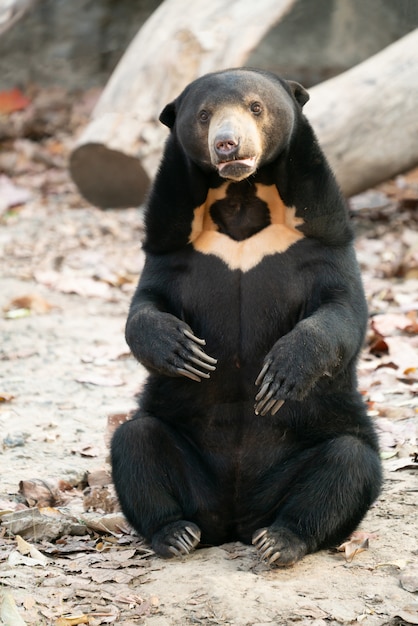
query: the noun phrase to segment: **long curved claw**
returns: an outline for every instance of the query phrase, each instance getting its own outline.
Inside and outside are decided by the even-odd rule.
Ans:
[[[255,544],[258,550],[262,551],[268,548],[270,544],[270,540],[268,537],[264,537],[263,539],[256,544]]]
[[[278,399],[275,404],[271,410],[271,414],[274,415],[276,414],[283,405],[285,401],[286,400]]]
[[[253,536],[252,542],[258,552],[259,558],[269,565],[274,565],[280,567],[286,567],[294,564],[308,552],[307,546],[304,540],[285,527],[270,527],[260,529],[256,531]]]
[[[203,346],[206,345],[206,341],[203,339],[196,337],[192,332],[187,329],[185,329],[184,331],[183,329],[183,334],[190,339],[196,343]]]
[[[266,362],[263,367],[258,376],[255,382],[256,385],[258,386],[262,381],[266,373],[270,366],[270,362]]]
[[[208,355],[202,350],[196,346],[192,345],[191,344],[190,349],[193,353],[195,355],[199,358],[205,363],[209,364],[210,365],[216,365],[218,360]]]
[[[190,372],[183,368],[176,368],[176,372],[192,380],[197,382],[201,382],[201,378],[198,376]]]
[[[189,360],[195,364],[209,371],[215,371],[216,367],[207,362],[192,356],[191,357],[190,355]],[[214,360],[216,364],[216,362],[218,361]]]
[[[190,526],[186,526],[185,529],[190,536],[191,536],[195,543],[193,544],[195,545],[200,542],[201,537],[201,533],[200,532],[198,533],[193,530]]]
[[[263,385],[257,394],[255,398],[256,402],[257,401],[263,400],[261,399],[267,400],[271,397],[272,393],[271,390],[269,395],[268,391],[270,386],[270,382],[268,382],[263,384]]]
[[[275,397],[278,392],[277,385],[272,385],[273,380],[271,375],[265,376],[270,366],[270,362],[264,363],[264,365],[256,381],[256,385],[262,384],[261,387],[255,397],[255,403],[254,408],[255,414],[265,416],[270,412],[272,416],[276,414],[284,403],[285,400]]]
[[[271,565],[280,558],[281,554],[281,552],[280,551],[276,551],[268,560],[268,564]]]
[[[181,552],[183,554],[187,555],[189,552],[191,548],[191,546],[187,544],[183,537],[184,536],[180,536],[176,538],[176,542],[177,546],[180,546]]]
[[[176,556],[185,556],[189,554],[197,545],[200,541],[200,532],[194,531],[190,526],[186,526],[181,532],[176,532],[176,533],[172,540],[172,544],[169,549],[172,554]]]
[[[252,544],[255,545],[256,545],[261,538],[267,534],[268,530],[267,528],[262,528],[255,534],[254,535],[252,539]]]
[[[184,344],[181,352],[182,366],[176,368],[176,372],[197,382],[201,382],[201,378],[210,378],[211,372],[215,371],[217,363],[217,359],[209,356],[200,347],[206,345],[205,340],[197,337],[187,329],[182,331],[186,338],[190,340]]]
[[[185,369],[191,373],[194,374],[199,377],[206,378],[210,378],[210,374],[207,372],[202,371],[192,366],[187,363],[184,364],[184,369]]]
[[[260,551],[260,555],[263,560],[267,560],[268,561],[270,556],[274,550],[274,546],[267,546],[265,550]]]

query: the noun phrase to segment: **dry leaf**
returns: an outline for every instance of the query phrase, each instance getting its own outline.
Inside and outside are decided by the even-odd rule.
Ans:
[[[107,283],[101,282],[87,277],[65,276],[60,275],[54,286],[55,289],[63,293],[71,293],[86,297],[98,297],[106,299],[110,299],[111,295],[111,288]]]
[[[35,294],[30,294],[21,296],[13,299],[4,309],[7,312],[12,312],[15,310],[27,310],[31,311],[35,313],[42,314],[50,312],[54,307],[51,303],[38,294],[34,293]]]
[[[25,189],[15,186],[9,178],[4,175],[0,175],[0,215],[5,212],[10,208],[28,202],[31,198],[31,194]]]
[[[418,602],[414,602],[407,605],[400,610],[396,613],[395,617],[399,617],[403,620],[409,624],[413,624],[418,625]]]
[[[7,626],[26,626],[26,623],[20,615],[17,609],[14,599],[10,593],[7,592],[3,594],[3,598],[1,603],[0,614],[1,619],[3,623]]]
[[[383,354],[387,354],[389,350],[385,338],[377,329],[374,324],[374,320],[372,318],[370,325],[373,334],[369,338],[369,350],[371,354],[375,354],[379,355]]]
[[[399,580],[402,587],[407,591],[414,593],[418,592],[418,565],[414,566],[410,566],[401,573]]]
[[[93,458],[99,456],[100,452],[98,448],[92,445],[86,445],[79,450],[73,449],[71,454],[75,454],[79,453],[81,457]]]
[[[92,487],[85,490],[84,495],[83,503],[85,511],[94,510],[92,511],[101,510],[105,513],[113,513],[119,510],[118,500],[113,490],[110,490],[108,486],[99,486],[95,487]]]
[[[34,277],[36,281],[60,292],[70,294],[76,294],[85,297],[100,297],[106,299],[110,299],[111,295],[111,288],[107,283],[101,282],[84,276],[68,275],[63,275],[56,271],[50,270],[48,271],[34,271]]]
[[[15,397],[14,395],[8,393],[0,392],[0,403],[7,403],[13,401]]]
[[[79,614],[77,615],[68,615],[61,617],[55,621],[55,626],[76,626],[80,624],[89,624],[89,619],[88,615],[84,614]]]
[[[38,506],[38,508],[56,506],[63,503],[64,499],[62,494],[58,489],[53,487],[45,481],[41,479],[34,479],[30,480],[19,481],[19,493],[24,496],[30,508],[31,507]]]
[[[371,324],[374,331],[378,334],[384,337],[395,335],[399,334],[398,330],[405,330],[411,323],[410,318],[406,315],[398,313],[388,313],[386,314],[380,314],[373,316]]]
[[[114,376],[103,376],[92,374],[76,378],[76,382],[82,383],[105,387],[110,387],[121,386],[126,383],[120,377]]]
[[[109,471],[103,468],[99,468],[88,472],[87,477],[88,485],[91,487],[101,487],[106,486],[112,483],[112,479],[111,475]]]
[[[33,609],[36,605],[36,599],[32,596],[26,596],[23,602],[23,605],[25,609],[29,611]]]
[[[31,104],[30,100],[23,94],[21,90],[15,87],[8,90],[4,90],[0,91],[0,115],[4,115],[9,114],[13,112],[23,110]]]
[[[85,534],[86,530],[85,526],[72,518],[63,514],[53,516],[48,514],[43,513],[37,508],[32,508],[7,514],[2,516],[2,526],[9,535],[20,535],[25,538],[37,541],[43,540],[48,541],[52,541],[65,534],[70,534],[80,535]]]
[[[414,458],[402,457],[403,458],[390,460],[386,465],[386,467],[389,471],[394,472],[402,470],[414,470],[418,469],[418,462]]]
[[[133,412],[127,413],[116,413],[108,415],[107,422],[106,432],[105,437],[105,442],[107,446],[109,446],[113,435],[117,428],[123,423],[132,418]]]
[[[351,562],[357,554],[368,549],[369,547],[369,539],[373,539],[377,537],[377,535],[373,533],[369,533],[361,531],[356,531],[350,536],[349,540],[340,545],[337,549],[339,551],[344,551],[344,555],[347,562]]]
[[[7,562],[11,567],[15,567],[20,565],[24,565],[30,567],[39,566],[45,567],[45,564],[37,559],[30,556],[26,556],[15,550],[10,553]]]
[[[394,362],[400,373],[404,373],[408,369],[418,367],[418,351],[411,343],[411,339],[403,337],[387,337],[386,342],[389,351],[390,361]]]
[[[18,534],[16,537],[17,546],[17,550],[23,555],[29,554],[31,558],[38,562],[42,565],[46,566],[48,562],[48,558],[40,552],[37,548],[26,541]]]
[[[80,520],[85,523],[87,527],[97,532],[105,532],[117,535],[122,533],[129,534],[131,530],[128,523],[122,513],[99,514],[95,513],[85,513],[80,515]]]

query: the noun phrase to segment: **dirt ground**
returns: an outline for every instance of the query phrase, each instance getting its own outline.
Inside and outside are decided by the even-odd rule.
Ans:
[[[418,276],[417,175],[409,182],[399,178],[386,188],[364,194],[352,201],[357,237],[357,246],[371,313],[371,328],[359,367],[359,384],[379,428],[385,471],[384,490],[360,527],[369,546],[347,560],[343,551],[326,551],[308,556],[291,569],[270,569],[259,562],[253,548],[236,543],[200,550],[183,560],[165,561],[154,556],[142,542],[119,525],[107,532],[95,532],[87,526],[80,535],[67,528],[61,539],[31,534],[30,527],[18,532],[4,522],[28,505],[41,503],[28,495],[28,481],[36,479],[35,485],[60,492],[43,512],[80,521],[83,511],[110,515],[111,488],[99,480],[99,490],[106,494],[105,503],[89,501],[93,484],[86,487],[85,478],[109,471],[107,455],[109,425],[132,409],[145,372],[129,355],[123,334],[129,301],[144,259],[141,250],[141,214],[135,209],[103,212],[86,204],[75,192],[64,169],[49,168],[16,178],[13,183],[29,192],[28,199],[2,212],[0,227],[1,268],[0,299],[2,341],[0,348],[1,502],[0,547],[1,621],[9,626],[30,625],[107,624],[162,626],[199,624],[253,626],[297,624],[303,626],[418,624],[417,462],[416,426],[418,377],[417,344]],[[15,534],[23,534],[30,545],[22,548]],[[410,199],[404,196],[405,187],[412,189]]]

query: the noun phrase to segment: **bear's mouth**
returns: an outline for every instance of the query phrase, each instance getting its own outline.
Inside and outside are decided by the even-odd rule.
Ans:
[[[236,180],[240,180],[248,176],[256,170],[256,156],[250,156],[252,157],[236,158],[230,160],[218,162],[217,167],[220,176],[224,178],[230,178]]]

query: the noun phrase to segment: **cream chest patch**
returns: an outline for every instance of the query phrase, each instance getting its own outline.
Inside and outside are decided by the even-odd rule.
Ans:
[[[219,227],[212,218],[210,210],[215,203],[225,199],[229,196],[228,189],[232,183],[228,182],[216,189],[210,189],[205,203],[195,209],[189,241],[196,250],[204,254],[213,254],[226,263],[231,270],[239,269],[243,272],[249,271],[260,263],[264,257],[278,253],[283,253],[292,245],[304,237],[303,233],[296,228],[303,223],[303,219],[295,217],[295,207],[287,207],[283,202],[275,185],[268,186],[258,183],[254,185],[256,198],[266,203],[270,216],[270,223],[251,236],[238,241],[227,234],[219,231]]]

